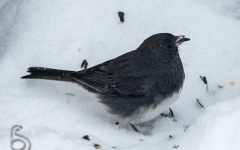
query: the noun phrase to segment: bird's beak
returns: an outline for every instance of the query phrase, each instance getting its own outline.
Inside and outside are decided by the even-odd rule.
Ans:
[[[177,38],[176,41],[176,46],[178,46],[182,44],[183,42],[191,40],[189,38],[185,38],[185,36],[184,35],[180,35],[175,37]]]

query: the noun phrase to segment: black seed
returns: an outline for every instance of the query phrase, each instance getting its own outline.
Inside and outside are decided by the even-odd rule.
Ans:
[[[202,77],[201,75],[200,77],[205,84],[207,84],[207,80],[205,76]]]
[[[119,16],[121,22],[124,22],[124,12],[118,12],[118,16]]]
[[[115,125],[118,125],[119,123],[120,122],[115,122]]]
[[[219,85],[218,88],[222,88],[224,87]]]
[[[94,147],[97,149],[101,147],[102,146],[98,144],[94,144]]]
[[[172,135],[169,135],[170,138],[173,138]]]
[[[74,94],[70,93],[66,93],[66,95],[71,96],[76,96]]]
[[[198,98],[197,100],[198,104],[202,107],[204,107],[200,102]]]
[[[203,77],[203,81],[206,85],[207,84],[207,80],[205,76]]]
[[[205,76],[202,77],[201,75],[200,77],[206,86],[206,93],[208,90],[207,80]]]
[[[88,65],[88,62],[85,60],[84,59],[81,65],[81,68],[85,67],[84,68],[86,71]]]
[[[88,135],[83,136],[82,138],[86,140],[90,140]]]
[[[178,145],[174,145],[173,149],[174,148],[178,148],[180,146]]]

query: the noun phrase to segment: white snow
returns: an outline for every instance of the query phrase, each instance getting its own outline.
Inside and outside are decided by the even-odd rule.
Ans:
[[[138,149],[144,150],[149,149],[173,149],[174,145],[179,145],[178,150],[210,150],[214,149],[221,150],[240,150],[240,72],[239,67],[240,61],[239,57],[240,51],[240,18],[239,14],[240,6],[239,0],[220,1],[208,0],[203,1],[197,0],[184,0],[180,1],[172,0],[114,0],[37,0],[0,0],[0,7],[0,131],[0,150],[10,149],[10,128],[16,124],[21,124],[23,128],[20,133],[27,136],[32,142],[32,150],[51,150],[94,149],[93,144],[100,144],[102,149],[112,149],[113,145],[119,149],[133,150]],[[175,115],[176,123],[169,118],[157,118],[156,121],[142,126],[136,126],[147,135],[135,133],[128,125],[121,122],[119,126],[115,125],[116,118],[108,114],[104,107],[90,94],[77,85],[52,81],[34,80],[21,80],[20,77],[26,74],[27,67],[36,66],[70,70],[80,70],[80,66],[83,60],[87,60],[90,67],[123,54],[138,47],[142,41],[153,34],[167,32],[176,35],[184,35],[192,40],[180,45],[180,55],[184,65],[186,77],[182,92],[179,98],[171,107]],[[206,93],[206,87],[198,76],[207,76],[209,91]],[[123,11],[125,15],[125,22],[121,23],[117,14],[118,11]],[[85,135],[89,135],[90,141],[81,139]],[[204,106],[203,109],[195,100],[199,99]],[[21,147],[21,143],[15,143],[15,147]],[[75,94],[74,96],[65,93]],[[168,107],[165,112],[168,113]],[[169,135],[173,136],[172,140]]]

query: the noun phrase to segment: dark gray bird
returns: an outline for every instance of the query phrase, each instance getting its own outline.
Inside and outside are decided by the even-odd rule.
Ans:
[[[79,71],[71,71],[61,70],[39,67],[32,67],[28,68],[29,75],[21,77],[24,79],[43,79],[72,82],[81,85],[84,89],[97,94],[100,103],[104,104],[109,112],[114,115],[116,115],[125,121],[130,123],[130,124],[136,132],[137,130],[133,124],[149,121],[157,116],[174,102],[176,101],[180,94],[185,78],[184,70],[182,64],[178,51],[178,46],[184,42],[191,40],[181,35],[177,36],[167,33],[159,33],[151,36],[145,40],[143,42],[137,49],[124,54],[120,56],[90,68]]]

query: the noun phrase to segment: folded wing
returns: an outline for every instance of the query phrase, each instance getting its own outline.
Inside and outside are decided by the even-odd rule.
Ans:
[[[82,71],[70,73],[71,78],[84,85],[100,93],[104,94],[108,94],[121,96],[128,97],[139,97],[143,96],[148,93],[149,83],[145,81],[148,80],[149,76],[143,74],[139,74],[138,67],[134,63],[134,59],[132,55],[129,55],[125,54],[123,55],[98,65]]]

